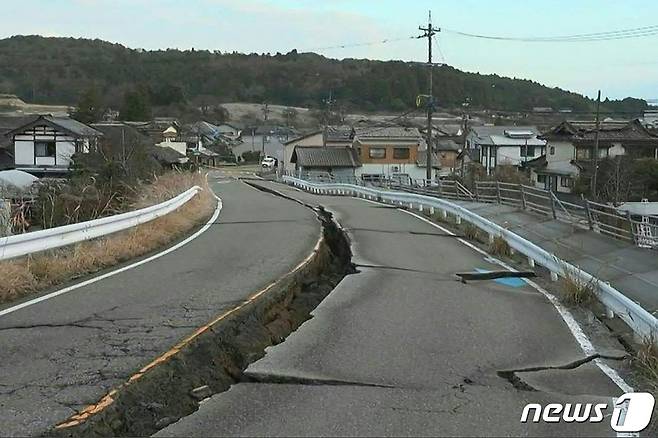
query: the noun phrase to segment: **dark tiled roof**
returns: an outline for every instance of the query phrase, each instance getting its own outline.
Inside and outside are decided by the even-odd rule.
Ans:
[[[457,144],[454,140],[448,139],[443,139],[439,138],[437,142],[437,144],[436,149],[440,151],[459,151],[461,148],[461,146]]]
[[[93,137],[102,135],[102,133],[91,127],[74,119],[66,117],[57,117],[45,116],[44,119],[56,125],[73,134],[84,137]]]
[[[134,127],[121,122],[115,122],[113,123],[97,123],[91,125],[93,128],[103,133],[103,143],[115,147],[119,147],[123,144],[147,143],[149,138],[136,129]]]
[[[359,167],[360,165],[355,152],[351,147],[306,147],[296,146],[290,162],[296,163],[300,166],[305,167]]]
[[[103,135],[103,134],[90,126],[73,119],[66,117],[55,117],[47,115],[43,116],[43,115],[32,119],[26,123],[17,126],[4,134],[6,135],[29,128],[36,125],[45,124],[52,126],[54,128],[63,130],[77,137],[98,137]]]
[[[624,141],[655,141],[658,145],[658,137],[649,131],[648,131],[637,119],[632,121],[619,121],[601,122],[599,132],[599,142]],[[595,141],[596,135],[596,126],[595,122],[566,121],[546,133],[542,137],[548,139],[570,139],[576,142],[582,141],[587,142]]]
[[[174,164],[179,163],[180,159],[186,158],[186,156],[173,149],[169,147],[155,146],[149,146],[146,151],[154,158],[158,161],[163,162],[169,164]]]
[[[392,127],[379,127],[357,128],[355,130],[355,134],[357,138],[397,138],[420,139],[421,135],[418,129],[413,127],[401,127],[396,126]]]

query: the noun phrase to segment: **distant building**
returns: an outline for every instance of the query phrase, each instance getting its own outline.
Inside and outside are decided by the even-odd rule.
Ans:
[[[354,178],[360,163],[354,149],[350,147],[330,147],[298,146],[294,149],[291,161],[295,166],[295,174],[307,178],[315,179],[322,178],[345,179],[349,180]]]
[[[76,153],[86,153],[97,146],[98,141],[104,134],[89,126],[70,118],[66,117],[38,116],[37,118],[6,133],[11,139],[15,168],[39,175],[54,175],[68,173],[72,160],[72,156]]]
[[[293,151],[298,146],[325,147],[351,147],[353,142],[354,130],[348,126],[332,126],[327,128],[326,133],[326,142],[325,139],[325,130],[318,130],[299,136],[291,138],[283,143],[283,169],[289,173],[294,172],[296,167],[292,160]]]
[[[412,180],[424,180],[426,176],[426,160],[421,160],[419,152],[426,149],[426,144],[417,128],[401,127],[373,127],[369,128],[357,128],[354,133],[353,146],[356,151],[362,166],[357,169],[357,175],[364,180],[385,179]],[[439,177],[438,160],[433,160],[432,180]]]
[[[479,126],[471,128],[466,139],[467,149],[480,149],[480,162],[488,175],[492,175],[497,165],[521,166],[526,162],[545,154],[546,140],[538,139],[539,131],[535,126]]]
[[[565,121],[542,135],[540,138],[548,141],[547,151],[545,155],[527,163],[531,171],[530,176],[535,186],[558,192],[571,192],[575,179],[581,176],[588,176],[591,172],[594,155],[594,147],[596,140],[596,122]],[[658,137],[647,130],[638,119],[633,121],[609,121],[600,123],[599,140],[599,159],[603,159],[623,155],[628,155],[635,158],[651,158],[658,159]]]

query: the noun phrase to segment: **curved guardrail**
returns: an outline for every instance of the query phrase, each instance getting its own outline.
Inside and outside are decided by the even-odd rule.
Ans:
[[[598,298],[606,308],[610,316],[617,315],[638,335],[645,339],[658,339],[658,319],[638,304],[613,287],[590,274],[550,253],[537,245],[457,204],[435,197],[403,192],[398,192],[348,184],[330,183],[314,183],[284,175],[283,181],[299,188],[319,194],[342,195],[361,197],[410,207],[440,209],[472,224],[488,234],[490,239],[500,235],[511,248],[526,256],[532,264],[536,263],[550,270],[552,276],[572,276],[583,282],[595,285]]]
[[[0,238],[0,261],[9,259],[37,252],[56,248],[92,239],[120,231],[148,222],[165,215],[179,208],[193,198],[203,188],[195,186],[175,197],[162,203],[129,212],[84,222],[22,234]]]

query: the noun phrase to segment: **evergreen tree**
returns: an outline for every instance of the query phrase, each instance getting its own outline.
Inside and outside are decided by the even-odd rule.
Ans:
[[[93,85],[81,94],[74,110],[73,117],[77,120],[84,123],[92,123],[100,121],[102,118],[104,110],[101,97],[97,89]]]
[[[151,119],[152,115],[150,102],[148,93],[142,86],[131,90],[127,90],[124,94],[124,97],[119,116],[121,120],[130,121],[146,121]]]

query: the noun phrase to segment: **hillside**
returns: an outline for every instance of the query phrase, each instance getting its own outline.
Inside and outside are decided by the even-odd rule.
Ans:
[[[318,108],[331,89],[337,105],[351,111],[401,111],[413,107],[417,95],[426,92],[427,70],[421,64],[349,59],[340,61],[309,53],[300,54],[295,51],[285,54],[268,55],[171,50],[149,51],[135,50],[99,40],[29,36],[17,36],[0,40],[0,93],[13,93],[26,101],[65,105],[74,104],[82,92],[94,87],[109,106],[119,107],[124,91],[137,87],[148,92],[153,106],[200,105],[227,102],[269,102],[280,105]],[[511,111],[525,111],[535,107],[570,108],[575,111],[591,111],[594,106],[591,100],[578,94],[555,88],[546,87],[532,81],[463,72],[448,66],[436,68],[434,80],[440,107],[457,109],[468,96],[474,109],[483,108]],[[603,110],[621,112],[639,112],[647,106],[646,101],[628,98],[621,101],[605,101]]]

